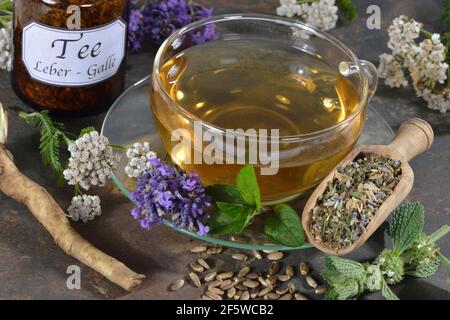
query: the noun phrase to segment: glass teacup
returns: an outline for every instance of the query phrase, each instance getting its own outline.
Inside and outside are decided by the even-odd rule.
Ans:
[[[369,101],[376,89],[378,79],[376,69],[371,63],[358,59],[351,50],[334,37],[296,21],[277,17],[252,14],[218,16],[192,24],[181,29],[166,40],[158,51],[154,64],[151,92],[152,111],[164,146],[174,162],[188,171],[198,173],[205,184],[234,184],[238,172],[246,164],[254,165],[264,202],[281,202],[298,196],[317,184],[350,152],[361,134]]]

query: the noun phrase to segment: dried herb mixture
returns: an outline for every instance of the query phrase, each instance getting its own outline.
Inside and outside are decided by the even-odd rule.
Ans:
[[[319,199],[316,207],[312,209],[311,231],[314,238],[326,244],[333,250],[339,250],[347,247],[358,240],[374,217],[377,210],[391,194],[398,183],[402,173],[401,168],[401,161],[381,156],[365,155],[356,159],[345,166],[338,168],[334,178],[329,183],[324,193]]]

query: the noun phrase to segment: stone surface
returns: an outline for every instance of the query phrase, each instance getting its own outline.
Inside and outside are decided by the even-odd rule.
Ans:
[[[128,293],[110,283],[94,271],[82,266],[82,290],[68,290],[66,286],[66,268],[78,262],[57,248],[48,234],[23,206],[0,194],[0,299],[197,299],[202,291],[187,285],[176,293],[167,293],[167,286],[174,280],[187,274],[187,266],[195,256],[187,253],[189,248],[200,243],[166,228],[156,228],[150,232],[142,230],[128,213],[131,204],[111,186],[103,190],[104,216],[89,224],[74,224],[75,228],[96,246],[124,262],[147,277],[143,287],[132,293]],[[417,115],[430,122],[437,133],[435,143],[429,152],[413,160],[411,164],[416,176],[415,186],[409,198],[423,203],[426,209],[425,231],[430,232],[445,224],[449,224],[450,206],[449,188],[450,174],[450,113],[442,114],[428,110],[423,102],[416,98],[411,89],[392,90],[381,85],[372,103],[396,130],[403,120]],[[423,22],[428,29],[441,32],[443,25],[439,17],[442,1],[432,0],[382,0],[357,0],[360,18],[352,24],[343,24],[331,32],[349,46],[360,57],[377,63],[377,56],[386,50],[387,35],[385,30],[393,19],[400,14],[407,14]],[[45,187],[63,207],[67,207],[71,197],[70,190],[56,188],[54,176],[40,162],[37,146],[39,137],[35,131],[18,118],[18,111],[31,111],[31,109],[19,100],[11,89],[8,72],[0,72],[0,99],[8,109],[10,117],[10,133],[8,147],[14,155],[18,166],[22,172]],[[448,278],[441,268],[432,279],[407,279],[393,290],[402,298],[421,299],[450,299]],[[198,2],[214,6],[217,13],[252,12],[273,13],[277,0],[203,0]],[[156,48],[149,46],[144,52],[130,57],[127,84],[130,85],[149,74]],[[286,261],[296,265],[301,261],[307,261],[315,271],[319,271],[322,265],[323,254],[313,249],[288,253]],[[381,229],[370,241],[350,257],[362,260],[374,258],[386,243]],[[105,114],[93,116],[59,118],[75,131],[87,125],[96,125],[99,129]],[[372,4],[380,5],[382,14],[382,30],[366,30],[366,8]],[[209,259],[209,264],[225,269],[240,269],[232,259]],[[443,253],[450,258],[450,247],[448,237],[441,244]],[[303,293],[311,295],[311,291],[306,291],[307,286],[303,283],[298,285]],[[368,299],[379,298],[379,295],[368,295]]]

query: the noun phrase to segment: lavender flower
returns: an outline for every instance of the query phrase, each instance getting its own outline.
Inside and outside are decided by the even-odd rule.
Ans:
[[[213,9],[196,4],[188,3],[184,0],[158,0],[151,3],[144,8],[142,12],[143,18],[142,24],[145,26],[145,31],[156,44],[161,44],[164,40],[181,27],[204,18],[211,17]],[[192,35],[193,41],[196,43],[203,43],[211,39],[214,39],[216,35],[215,27],[210,25],[203,28],[203,30],[196,32]]]
[[[138,179],[136,190],[130,195],[137,207],[132,210],[131,215],[138,220],[143,228],[149,229],[154,225],[162,224],[164,218],[171,219],[178,228],[187,228],[191,230],[196,230],[199,235],[205,235],[209,232],[209,228],[203,224],[209,217],[205,211],[211,204],[210,198],[206,195],[205,190],[196,174],[187,173],[183,170],[179,170],[163,162],[158,157],[149,161],[151,169]]]
[[[132,54],[138,51],[142,48],[142,44],[146,35],[147,30],[146,21],[143,14],[140,10],[131,10],[129,21],[128,45],[129,50]]]

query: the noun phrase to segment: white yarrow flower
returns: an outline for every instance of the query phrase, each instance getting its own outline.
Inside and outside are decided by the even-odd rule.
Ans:
[[[304,22],[321,30],[326,31],[335,28],[338,18],[338,8],[335,4],[335,0],[322,0],[310,3],[301,4],[297,4],[297,1],[293,0],[280,0],[280,6],[276,9],[276,13],[281,16],[291,17],[296,16],[300,17]],[[304,33],[296,35],[304,38]]]
[[[157,154],[151,150],[149,142],[138,143],[139,142],[134,144],[128,149],[126,154],[128,159],[128,163],[125,169],[125,173],[131,178],[136,178],[140,177],[148,171],[151,167],[149,160],[157,158]]]
[[[118,165],[119,160],[119,156],[114,153],[112,148],[109,144],[108,138],[99,134],[97,130],[84,135],[69,145],[68,149],[71,155],[68,167],[63,173],[69,185],[78,185],[85,190],[89,190],[91,186],[104,186],[109,178],[110,171]]]
[[[0,69],[3,70],[11,71],[12,67],[12,51],[13,47],[12,32],[12,24],[10,21],[5,27],[0,29]]]
[[[94,220],[96,216],[100,216],[102,212],[101,207],[100,198],[97,196],[81,195],[83,196],[77,196],[73,197],[71,204],[68,209],[68,214],[71,219],[76,222],[81,220],[85,223],[89,221]]]
[[[446,48],[442,42],[439,34],[427,34],[427,38],[418,42],[423,26],[422,24],[405,16],[400,16],[394,20],[392,25],[388,28],[389,38],[388,47],[392,50],[392,54],[384,54],[380,56],[380,64],[378,70],[380,77],[385,79],[386,85],[393,87],[407,86],[408,82],[405,77],[404,71],[408,70],[411,78],[413,87],[417,95],[427,101],[429,108],[443,112],[450,110],[450,90],[439,85],[445,84],[448,79],[448,72],[449,66],[446,62],[447,56]]]
[[[382,54],[380,57],[380,64],[378,68],[378,72],[380,77],[385,79],[385,84],[391,87],[405,87],[409,84],[405,76],[404,71],[400,62],[397,61],[393,55],[386,54]]]

